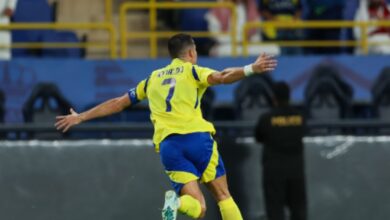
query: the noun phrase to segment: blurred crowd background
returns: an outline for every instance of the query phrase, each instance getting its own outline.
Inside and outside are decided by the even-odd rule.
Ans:
[[[390,124],[390,0],[161,0],[0,0],[0,193],[5,199],[0,200],[0,219],[68,220],[99,219],[157,219],[163,191],[169,187],[158,161],[150,142],[152,131],[147,103],[141,103],[118,114],[86,123],[63,135],[54,128],[55,116],[68,113],[71,106],[77,111],[83,111],[103,101],[123,94],[156,69],[169,63],[166,40],[175,33],[182,32],[192,34],[196,42],[200,65],[220,70],[230,66],[243,66],[252,62],[260,52],[276,55],[279,63],[277,69],[271,73],[251,76],[235,84],[209,88],[202,99],[202,110],[205,118],[215,123],[218,131],[217,136],[228,169],[231,174],[231,188],[246,219],[265,219],[261,188],[260,149],[253,139],[254,125],[261,115],[273,107],[274,82],[285,81],[291,90],[291,105],[304,113],[308,127],[305,134],[306,171],[309,219],[320,220],[338,219],[342,220],[389,219],[390,192],[387,188],[390,179],[386,170],[388,163]],[[216,208],[211,206],[207,219],[218,219]]]
[[[238,44],[243,41],[243,29],[246,23],[251,22],[278,21],[284,23],[303,21],[384,21],[389,20],[389,2],[385,0],[282,0],[275,1],[261,0],[232,0],[208,1],[204,0],[180,1],[157,1],[157,3],[168,2],[190,2],[225,3],[229,2],[235,5],[235,32]],[[390,50],[386,42],[390,42],[389,33],[389,27],[377,25],[368,27],[364,30],[357,26],[342,26],[330,28],[308,28],[286,29],[269,26],[261,29],[250,29],[245,35],[246,40],[253,42],[266,42],[270,44],[262,45],[261,50],[275,54],[290,55],[337,54],[364,54],[360,45],[343,45],[335,47],[326,47],[317,45],[309,47],[280,47],[271,41],[312,40],[352,41],[367,37],[368,41],[383,42],[378,45],[370,45],[365,53],[374,54],[388,54]],[[98,23],[111,22],[119,33],[120,26],[120,6],[124,3],[144,3],[148,1],[126,1],[122,0],[100,1],[85,0],[81,1],[73,0],[66,1],[44,0],[5,0],[2,2],[14,2],[3,6],[9,10],[8,15],[3,14],[2,23],[6,24],[7,16],[12,23],[40,22],[49,23]],[[126,17],[126,28],[130,33],[138,31],[202,31],[214,33],[229,32],[233,25],[232,10],[227,7],[185,9],[181,8],[172,9],[168,8],[157,10],[155,24],[150,28],[150,15],[148,9],[129,10]],[[12,43],[33,42],[37,43],[60,42],[86,43],[100,41],[108,41],[109,37],[106,33],[93,30],[47,30],[43,29],[33,30],[17,29],[12,30]],[[107,58],[108,54],[98,48],[75,49],[67,48],[54,49],[50,48],[14,48],[11,56],[15,58],[26,57],[40,57]],[[197,38],[199,54],[205,56],[230,56],[231,36],[217,36]],[[132,39],[129,43],[129,57],[148,57],[148,51],[149,43],[148,39]],[[164,44],[167,37],[159,39],[159,56],[167,56]],[[249,51],[253,55],[261,48],[253,46]],[[111,5],[107,13],[107,1]]]
[[[2,62],[1,81],[1,122],[33,122],[33,111],[48,112],[42,110],[46,104],[52,115],[66,111],[70,105],[83,109],[125,91],[150,72],[149,65],[137,65],[137,59],[159,62],[167,57],[166,40],[172,33],[185,32],[194,34],[199,55],[214,68],[223,68],[230,62],[240,65],[250,59],[245,57],[264,52],[280,56],[281,64],[275,73],[252,80],[244,80],[241,84],[223,88],[209,89],[204,100],[205,116],[213,120],[250,120],[258,117],[260,110],[271,107],[271,87],[274,80],[287,80],[292,90],[293,102],[297,107],[304,109],[308,116],[315,118],[380,118],[387,117],[389,78],[388,56],[390,49],[389,3],[384,0],[256,0],[208,1],[130,1],[108,0],[103,1],[82,0],[52,1],[42,0],[2,0],[3,14],[1,20],[3,26],[11,24],[10,28],[4,29],[0,34],[2,59],[10,62]],[[151,6],[161,3],[190,3],[191,7]],[[75,88],[73,80],[63,79],[73,73],[82,84]],[[139,120],[139,117],[117,116],[118,120]],[[95,83],[88,83],[88,77],[94,77]],[[49,118],[44,116],[37,121],[43,122]],[[140,106],[143,111],[148,115],[147,109]],[[230,57],[238,57],[231,62]],[[147,116],[142,119],[148,121]]]

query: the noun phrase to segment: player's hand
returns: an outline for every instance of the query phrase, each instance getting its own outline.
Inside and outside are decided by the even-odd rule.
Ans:
[[[277,61],[272,55],[268,55],[264,53],[260,55],[252,65],[252,68],[255,73],[260,73],[273,71],[276,67],[277,65]]]
[[[56,129],[62,131],[62,132],[66,132],[67,130],[73,126],[81,123],[82,121],[82,119],[78,113],[76,112],[71,108],[70,110],[70,114],[66,115],[58,116],[56,117],[56,121],[55,125]]]

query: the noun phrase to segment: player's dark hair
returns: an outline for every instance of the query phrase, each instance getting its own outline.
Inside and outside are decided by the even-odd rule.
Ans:
[[[194,43],[193,39],[190,35],[186,34],[176,34],[169,39],[168,44],[168,48],[171,58],[178,58],[182,54],[183,50],[190,46],[194,45]]]
[[[290,89],[287,83],[282,81],[280,81],[275,83],[274,83],[273,87],[274,97],[278,105],[286,105],[289,103],[290,97]]]

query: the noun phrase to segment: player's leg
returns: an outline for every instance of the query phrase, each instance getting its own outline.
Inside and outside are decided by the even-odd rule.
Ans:
[[[222,169],[223,172],[217,172],[216,168],[218,165],[223,168],[223,163],[218,164],[218,153],[216,150],[216,145],[211,135],[206,132],[199,132],[190,134],[175,136],[175,137],[182,147],[183,149],[182,153],[184,154],[181,156],[187,160],[185,165],[180,166],[186,170],[197,175],[196,181],[194,178],[189,181],[185,181],[185,177],[180,180],[170,175],[171,180],[176,179],[185,183],[179,190],[175,187],[177,192],[180,192],[180,203],[181,201],[180,211],[194,218],[199,218],[204,216],[206,211],[206,205],[204,197],[199,187],[198,181],[201,176],[203,182],[210,181],[214,179],[216,175],[223,175],[224,173],[224,169]],[[177,161],[175,161],[176,165]]]
[[[242,220],[243,218],[239,209],[237,205],[231,196],[228,187],[226,175],[223,175],[207,183],[206,184],[206,185],[218,203],[222,217],[223,220]]]
[[[160,154],[162,162],[168,175],[174,189],[177,192],[169,191],[166,194],[165,202],[163,210],[163,219],[172,220],[176,219],[176,215],[177,211],[195,219],[201,217],[204,213],[206,208],[205,200],[197,182],[199,178],[199,173],[197,169],[185,154],[186,154],[186,148],[191,147],[192,137],[194,135],[173,135],[168,137],[162,142],[160,144]],[[164,215],[173,216],[164,218]]]
[[[162,219],[165,220],[176,220],[177,215],[177,211],[180,204],[179,198],[177,196],[175,191],[171,190],[170,190],[165,193],[165,200],[164,205],[162,211]]]
[[[223,162],[217,149],[217,143],[213,140],[211,145],[209,146],[211,154],[208,159],[207,165],[201,177],[201,181],[205,183],[208,188],[211,192],[218,203],[223,220],[241,220],[243,219],[239,209],[229,192],[225,170]]]
[[[183,186],[180,193],[180,204],[179,211],[184,214],[195,219],[204,217],[206,210],[206,204],[205,199],[197,181],[191,181]]]
[[[163,220],[176,220],[177,211],[192,218],[196,219],[200,218],[204,216],[206,210],[206,206],[204,197],[199,187],[198,182],[195,180],[190,182],[183,185],[180,191],[181,196],[179,198],[175,191],[170,190],[166,192],[165,199],[164,207],[162,212]],[[175,189],[178,189],[176,185]]]

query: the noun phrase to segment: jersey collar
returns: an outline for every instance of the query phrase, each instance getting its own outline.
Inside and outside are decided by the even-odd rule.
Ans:
[[[171,64],[175,64],[178,65],[183,64],[189,61],[185,61],[181,59],[177,58],[176,58],[172,60]]]

